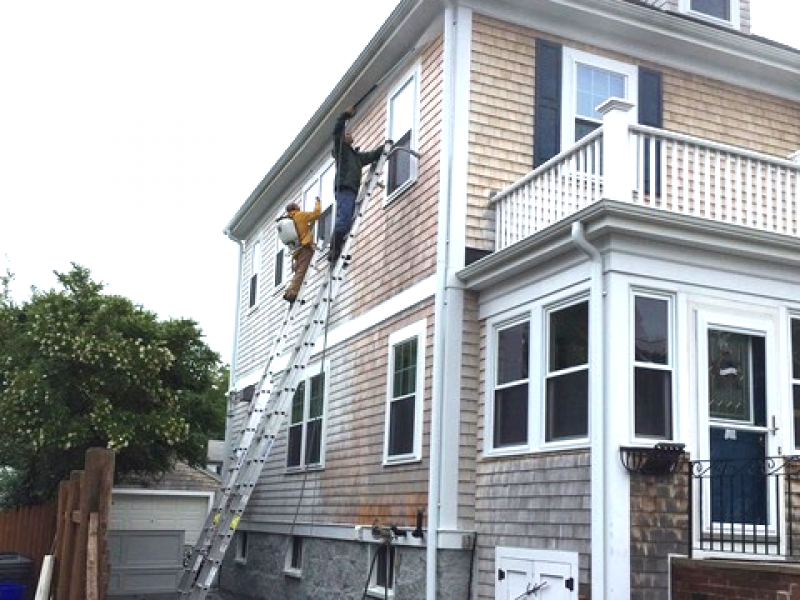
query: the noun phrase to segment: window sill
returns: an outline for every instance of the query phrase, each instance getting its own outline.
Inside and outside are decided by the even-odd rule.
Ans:
[[[418,180],[417,176],[413,177],[394,190],[391,194],[387,194],[384,200],[383,204],[384,208],[393,203],[411,189],[413,188]]]
[[[286,467],[285,474],[290,475],[298,474],[302,474],[307,472],[311,472],[324,471],[324,464],[316,464],[318,465],[302,466],[304,465],[298,466]]]
[[[481,460],[489,460],[503,458],[516,457],[526,455],[530,455],[549,454],[557,452],[564,452],[578,450],[585,450],[590,448],[590,441],[587,439],[571,440],[567,442],[554,442],[538,447],[531,447],[527,446],[521,447],[510,447],[506,449],[491,449],[485,450]]]
[[[302,570],[289,568],[283,570],[284,576],[295,579],[302,579]]]
[[[367,596],[369,597],[381,599],[388,598],[394,598],[394,594],[393,590],[388,590],[388,594],[385,589],[381,587],[371,586],[367,591]]]
[[[248,307],[246,314],[247,317],[251,316],[253,313],[257,312],[258,309],[261,303],[257,302],[253,305]]]
[[[236,565],[245,566],[247,563],[247,558],[245,557],[238,557],[234,559],[234,564]]]
[[[412,456],[392,457],[384,457],[382,464],[383,467],[390,467],[400,465],[405,465],[417,463],[421,463],[421,457],[417,455]]]

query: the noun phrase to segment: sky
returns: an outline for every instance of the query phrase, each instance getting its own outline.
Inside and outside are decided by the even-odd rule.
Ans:
[[[0,0],[0,270],[15,273],[13,292],[18,302],[28,298],[31,285],[46,290],[57,284],[52,271],[67,272],[74,261],[90,269],[95,280],[105,282],[107,292],[127,297],[163,318],[192,318],[202,327],[208,344],[229,364],[232,354],[238,249],[221,231],[328,95],[397,4],[396,0],[233,0]],[[753,32],[798,47],[799,0],[752,0]]]

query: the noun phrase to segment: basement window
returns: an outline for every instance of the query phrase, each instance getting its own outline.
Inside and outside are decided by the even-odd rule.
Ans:
[[[394,591],[396,560],[396,548],[393,546],[382,544],[374,550],[372,559],[373,565],[368,592],[371,597],[383,598],[388,597],[394,597]]]
[[[304,537],[292,536],[287,552],[284,572],[287,576],[300,577],[302,576]]]
[[[235,533],[235,551],[234,558],[236,563],[242,564],[246,564],[248,552],[248,531],[240,530]]]

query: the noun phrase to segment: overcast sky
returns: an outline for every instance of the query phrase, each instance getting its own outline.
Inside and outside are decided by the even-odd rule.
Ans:
[[[71,261],[84,265],[113,293],[123,295],[164,317],[185,317],[198,321],[210,344],[229,363],[232,349],[237,253],[235,244],[221,234],[223,228],[326,97],[396,5],[398,0],[233,0],[0,0],[0,270],[16,273],[15,297],[25,299],[31,285],[47,289],[56,283],[51,271],[67,271]],[[799,47],[800,2],[795,0],[752,0],[754,32]]]

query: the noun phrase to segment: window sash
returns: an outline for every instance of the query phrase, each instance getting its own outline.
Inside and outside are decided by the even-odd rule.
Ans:
[[[325,373],[321,373],[299,384],[295,391],[292,404],[288,434],[287,449],[287,467],[302,467],[317,466],[321,464],[322,450],[322,441],[324,422]]]
[[[396,547],[381,544],[376,550],[378,555],[376,560],[374,578],[374,586],[384,590],[393,590],[394,585],[395,555]]]
[[[690,0],[690,7],[691,11],[700,13],[726,21],[731,21],[732,17],[731,0]]]
[[[416,150],[416,132],[418,113],[418,86],[419,74],[416,67],[397,87],[389,96],[387,109],[388,119],[387,135],[389,139],[393,140],[395,147]],[[387,195],[391,196],[395,191],[402,188],[416,178],[416,159],[409,153],[401,150],[392,153],[388,159],[386,179]]]
[[[637,293],[634,297],[633,306],[633,337],[631,344],[633,371],[633,429],[635,437],[651,439],[673,439],[673,402],[674,389],[672,359],[672,311],[670,298]]]

